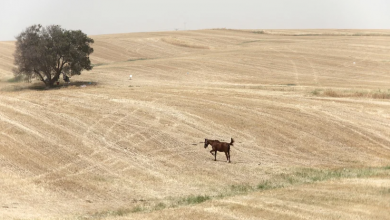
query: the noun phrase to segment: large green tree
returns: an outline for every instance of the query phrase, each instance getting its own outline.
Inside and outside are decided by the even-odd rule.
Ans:
[[[95,42],[80,30],[75,31],[62,29],[59,25],[54,25],[43,27],[40,25],[34,25],[29,27],[17,36],[16,49],[14,56],[14,63],[16,67],[14,71],[15,76],[22,76],[30,81],[34,78],[37,78],[46,84],[46,86],[52,86],[59,78],[61,74],[66,74],[67,76],[80,75],[82,70],[91,70],[92,68],[89,56],[93,51],[93,49],[90,45]]]

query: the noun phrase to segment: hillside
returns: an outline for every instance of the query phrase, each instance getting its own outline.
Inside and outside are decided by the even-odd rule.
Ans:
[[[0,42],[0,167],[0,219],[16,219],[135,218],[139,219],[218,218],[238,219],[254,217],[303,219],[312,218],[373,219],[387,215],[389,208],[389,196],[390,134],[390,31],[333,30],[277,30],[268,32],[229,30],[211,30],[121,34],[94,36],[93,70],[71,78],[72,85],[45,91],[37,80],[31,84],[12,82],[12,55],[15,42]],[[313,184],[300,184],[261,191],[250,191],[228,194],[235,186],[256,186],[261,182],[275,180],[281,175],[293,175],[298,170],[308,168],[319,170],[368,169],[382,166],[380,174],[353,176],[326,180]],[[229,141],[232,136],[236,142],[231,151],[231,164],[227,163],[223,152],[217,153],[217,162],[202,143],[205,138]],[[167,208],[169,203],[192,195],[206,195],[213,199],[200,204]],[[306,204],[310,197],[315,205]],[[314,208],[328,211],[312,212]],[[333,215],[332,210],[338,210],[339,215]],[[368,195],[362,202],[361,194]],[[350,201],[343,195],[352,195]]]

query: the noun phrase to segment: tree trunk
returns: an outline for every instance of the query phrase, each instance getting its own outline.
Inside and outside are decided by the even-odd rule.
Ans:
[[[53,87],[55,83],[59,80],[60,74],[61,73],[56,73],[54,77],[48,80],[44,81],[45,85],[48,87]]]
[[[53,86],[58,80],[59,79],[59,75],[57,73],[50,81],[50,87],[54,87]]]

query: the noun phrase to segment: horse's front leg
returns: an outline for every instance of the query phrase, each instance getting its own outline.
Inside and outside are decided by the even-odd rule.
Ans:
[[[210,152],[214,157],[213,151],[215,150],[211,150]]]
[[[215,162],[216,160],[217,151],[215,149],[215,156],[214,154],[215,158]]]

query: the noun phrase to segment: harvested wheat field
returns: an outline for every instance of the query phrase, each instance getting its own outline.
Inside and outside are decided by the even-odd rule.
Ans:
[[[121,34],[94,36],[93,70],[71,78],[70,86],[61,84],[53,89],[45,89],[38,80],[31,83],[17,82],[12,76],[14,42],[0,42],[0,219],[385,219],[390,217],[390,31],[372,30],[260,30],[210,30]],[[227,163],[223,152],[217,153],[217,162],[203,143],[205,138],[230,141],[231,136],[235,141],[231,154],[231,163]]]

